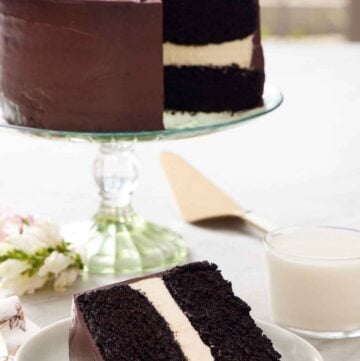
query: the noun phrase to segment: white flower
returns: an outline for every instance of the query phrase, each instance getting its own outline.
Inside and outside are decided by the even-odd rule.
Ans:
[[[6,242],[0,242],[0,256],[3,256],[7,254],[11,251],[14,250],[14,247],[10,244]]]
[[[54,274],[56,278],[60,273],[69,267],[73,262],[73,260],[65,255],[56,251],[54,251],[46,258],[44,263],[43,265],[39,270],[38,274],[43,277],[48,275],[50,274]]]
[[[59,274],[54,283],[54,288],[56,292],[60,292],[64,291],[67,287],[71,286],[75,281],[80,273],[78,269],[72,268],[69,269],[64,271]]]
[[[47,248],[46,244],[37,238],[29,234],[24,234],[9,236],[6,240],[6,242],[10,244],[16,249],[24,252],[30,254],[34,254],[39,251],[40,251],[45,248]]]
[[[28,235],[37,238],[40,242],[44,243],[46,248],[59,246],[63,244],[63,238],[61,234],[60,229],[56,224],[41,220],[37,220],[36,222],[28,227],[26,227],[24,231],[24,235]]]
[[[0,264],[0,277],[5,278],[3,279],[11,280],[16,279],[20,277],[22,273],[30,268],[30,265],[26,262],[18,260],[10,259],[9,259],[1,263]]]
[[[32,293],[36,290],[43,287],[47,281],[53,281],[55,291],[61,291],[74,283],[80,272],[83,266],[80,255],[65,242],[57,225],[43,220],[36,220],[32,217],[22,217],[12,213],[0,211],[0,256],[4,261],[0,262],[0,287],[8,291],[17,295],[22,295],[26,293]]]
[[[32,294],[38,289],[44,286],[48,279],[45,277],[40,277],[39,275],[35,275],[31,277],[27,275],[22,275],[14,279],[4,278],[0,284],[1,287],[10,291],[14,294],[21,296],[27,293]]]

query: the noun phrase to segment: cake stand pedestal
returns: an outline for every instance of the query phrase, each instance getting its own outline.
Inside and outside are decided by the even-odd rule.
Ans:
[[[121,274],[142,272],[171,267],[184,261],[187,255],[187,250],[183,240],[179,235],[168,229],[146,221],[132,210],[131,197],[138,184],[139,172],[139,165],[134,153],[134,142],[113,142],[100,144],[100,152],[94,163],[94,173],[96,181],[100,189],[101,203],[90,231],[88,246],[88,268],[91,272],[100,273],[117,273]]]
[[[179,115],[165,114],[165,130],[157,131],[113,133],[95,133],[56,131],[18,126],[9,124],[3,119],[0,123],[0,129],[53,139],[66,139],[79,142],[97,142],[100,146],[100,150],[94,164],[94,174],[96,182],[100,190],[101,201],[99,209],[92,221],[68,227],[66,232],[75,240],[84,240],[86,252],[86,267],[89,272],[103,274],[134,274],[166,269],[185,262],[188,254],[184,241],[179,235],[167,228],[146,221],[134,211],[131,205],[131,197],[137,186],[139,177],[139,164],[134,154],[135,142],[140,141],[152,141],[166,139],[183,139],[208,134],[235,126],[263,115],[277,108],[282,102],[283,98],[281,93],[276,87],[266,84],[263,98],[264,102],[262,107],[243,112],[231,114],[200,114],[196,115],[184,114]]]

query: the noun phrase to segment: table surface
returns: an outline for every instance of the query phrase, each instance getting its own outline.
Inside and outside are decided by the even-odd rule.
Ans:
[[[170,150],[179,153],[230,194],[236,201],[281,226],[324,224],[328,225],[360,227],[360,167],[358,159],[360,152],[360,119],[359,115],[360,79],[359,65],[360,45],[341,43],[336,44],[271,42],[265,44],[268,81],[278,85],[283,90],[286,100],[281,109],[238,128],[213,135],[181,141],[139,144],[137,153],[142,164],[142,181],[134,198],[134,206],[144,216],[153,221],[170,226],[183,235],[191,251],[191,260],[208,259],[218,264],[227,278],[233,281],[234,290],[253,306],[253,315],[261,319],[269,320],[263,248],[260,239],[240,227],[236,222],[216,224],[203,228],[185,224],[181,219],[160,165],[159,154],[161,150]],[[63,224],[90,218],[96,211],[98,203],[97,188],[91,175],[92,163],[97,151],[96,144],[78,144],[29,138],[23,136],[0,133],[0,206],[9,206],[20,212],[39,214]],[[23,298],[29,318],[43,326],[69,316],[71,295],[75,291],[112,282],[120,277],[95,277],[82,278],[73,289],[61,294],[47,290]],[[319,349],[326,361],[354,361],[360,359],[360,339],[340,341],[309,340]]]

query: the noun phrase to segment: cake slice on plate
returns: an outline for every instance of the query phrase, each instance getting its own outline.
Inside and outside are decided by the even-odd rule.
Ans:
[[[145,361],[157,360],[172,361],[280,361],[280,356],[274,349],[271,342],[256,325],[249,313],[251,308],[233,293],[231,283],[224,280],[216,265],[205,262],[190,264],[161,273],[93,290],[75,295],[73,303],[73,320],[69,338],[70,352],[70,361],[128,361],[132,360]]]

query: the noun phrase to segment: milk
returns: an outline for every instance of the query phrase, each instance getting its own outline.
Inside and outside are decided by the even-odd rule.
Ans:
[[[272,318],[276,323],[299,330],[322,332],[350,332],[360,329],[360,232],[331,228],[308,228],[278,232],[267,237],[266,254],[268,266],[268,273],[270,297]]]

